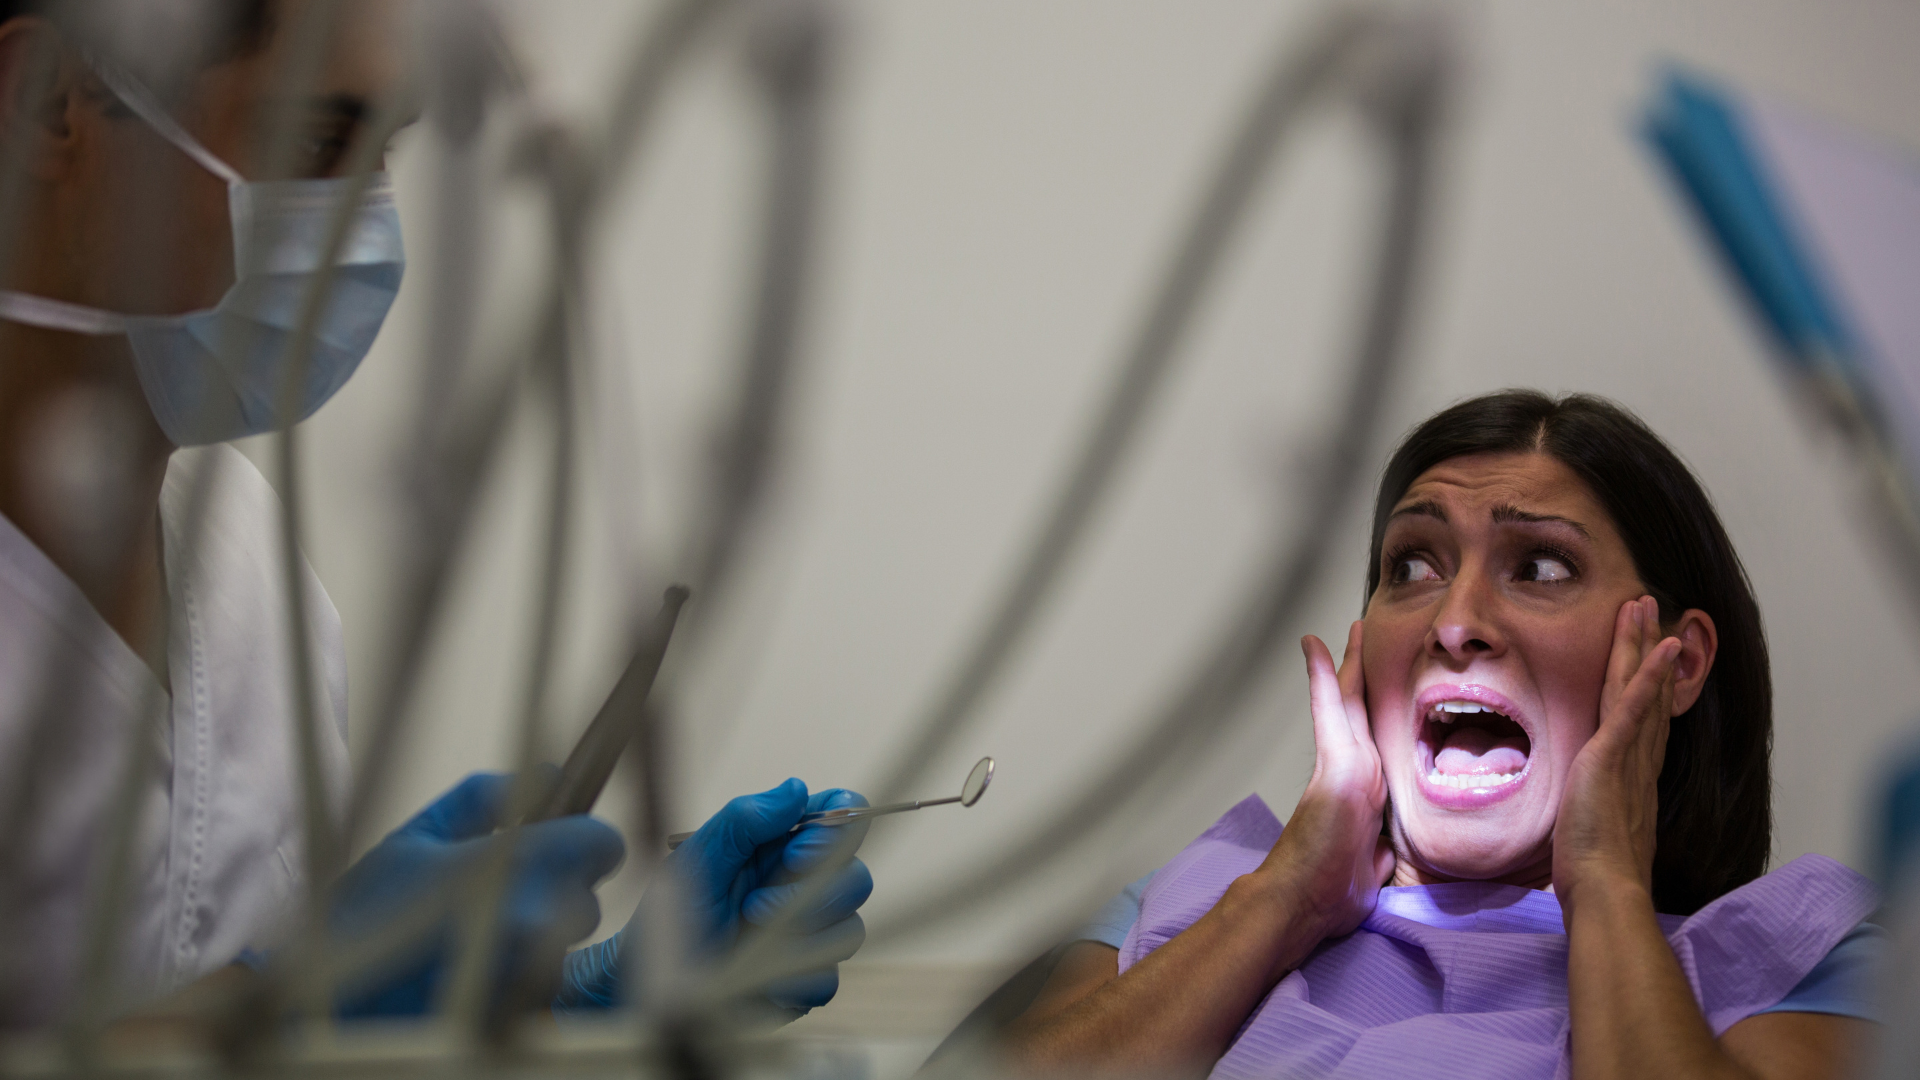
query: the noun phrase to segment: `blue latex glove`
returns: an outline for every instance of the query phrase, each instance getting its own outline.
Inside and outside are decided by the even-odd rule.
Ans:
[[[333,939],[347,943],[379,931],[421,897],[457,881],[480,860],[507,807],[513,776],[476,772],[379,843],[341,876],[334,889],[328,929]],[[591,933],[601,917],[593,888],[618,865],[625,849],[619,834],[607,824],[582,815],[521,827],[512,857],[509,884],[500,914],[494,968],[496,994],[509,978],[526,978],[528,965],[557,961],[559,950]],[[455,954],[452,917],[385,968],[340,989],[338,1012],[345,1017],[426,1013]]]
[[[872,877],[863,863],[846,851],[838,861],[831,860],[837,843],[864,838],[865,823],[790,831],[804,813],[868,804],[862,796],[840,788],[809,795],[803,782],[792,779],[764,793],[734,798],[666,859],[663,869],[677,877],[687,911],[690,941],[710,958],[733,947],[746,926],[770,924],[801,888],[801,879],[820,872],[830,875],[824,894],[789,927],[799,948],[823,950],[828,958],[822,968],[765,986],[764,998],[792,1018],[829,1001],[838,989],[837,963],[852,956],[864,939],[864,926],[856,910],[872,892]],[[568,955],[555,1009],[608,1007],[622,1000],[620,954],[629,937],[640,936],[636,918],[615,936]]]

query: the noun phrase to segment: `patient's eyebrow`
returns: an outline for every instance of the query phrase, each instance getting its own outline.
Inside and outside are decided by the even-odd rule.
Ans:
[[[1491,519],[1496,523],[1543,523],[1564,525],[1570,527],[1586,540],[1592,540],[1592,533],[1580,522],[1562,516],[1534,513],[1522,510],[1512,505],[1502,504],[1491,508]]]
[[[1424,516],[1434,518],[1443,523],[1449,521],[1445,507],[1435,500],[1422,500],[1395,509],[1389,516],[1389,521],[1407,516]]]

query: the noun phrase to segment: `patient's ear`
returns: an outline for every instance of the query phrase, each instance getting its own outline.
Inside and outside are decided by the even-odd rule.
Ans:
[[[1678,716],[1691,708],[1697,701],[1714,662],[1717,651],[1717,631],[1711,617],[1699,609],[1688,609],[1673,626],[1666,631],[1666,636],[1677,637],[1683,646],[1675,662],[1675,678],[1672,716]]]

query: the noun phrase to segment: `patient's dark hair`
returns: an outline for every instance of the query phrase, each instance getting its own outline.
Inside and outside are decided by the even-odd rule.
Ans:
[[[1382,576],[1382,542],[1391,511],[1419,476],[1444,461],[1464,455],[1536,451],[1550,455],[1581,477],[1610,516],[1666,624],[1693,607],[1710,615],[1718,632],[1718,653],[1697,702],[1673,722],[1658,786],[1659,809],[1652,893],[1657,911],[1684,915],[1764,873],[1771,844],[1770,765],[1772,698],[1768,651],[1760,615],[1745,570],[1705,491],[1677,455],[1637,417],[1606,399],[1581,393],[1555,398],[1533,390],[1505,390],[1458,403],[1420,424],[1402,442],[1383,471],[1373,521],[1366,595],[1371,598]]]

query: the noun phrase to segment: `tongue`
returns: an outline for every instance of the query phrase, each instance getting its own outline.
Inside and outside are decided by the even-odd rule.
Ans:
[[[1449,732],[1435,758],[1436,770],[1444,775],[1492,775],[1518,773],[1526,763],[1526,737],[1521,734],[1497,737],[1485,729],[1474,727],[1461,727]]]

